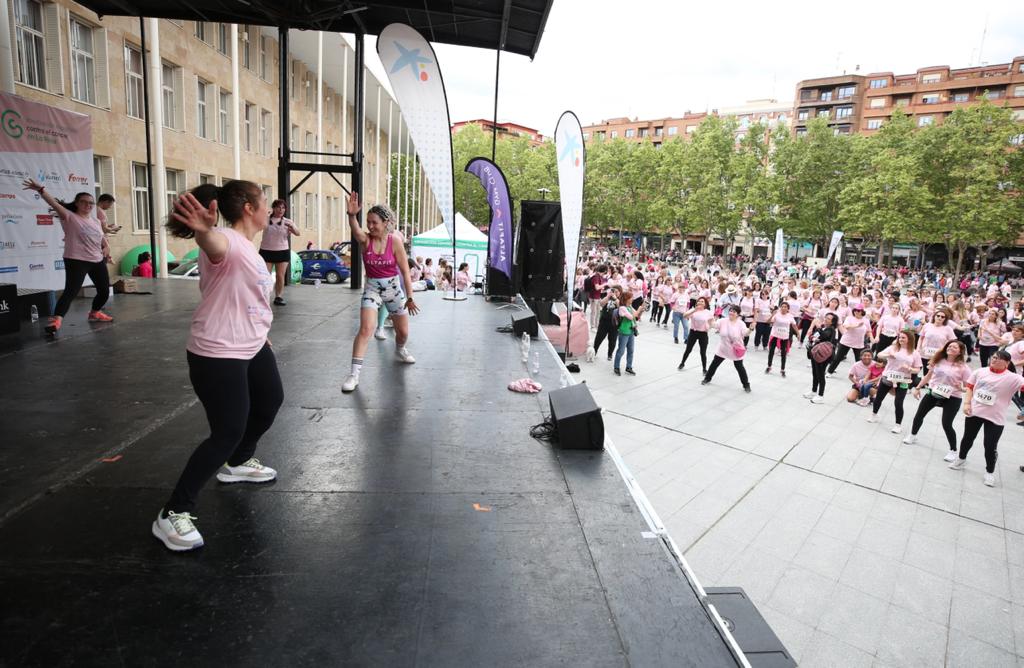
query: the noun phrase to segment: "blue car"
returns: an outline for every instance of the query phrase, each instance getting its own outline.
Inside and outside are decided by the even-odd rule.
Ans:
[[[339,254],[330,250],[306,250],[297,252],[302,262],[302,281],[311,281],[319,279],[331,284],[339,284],[350,277],[350,269],[344,262]]]

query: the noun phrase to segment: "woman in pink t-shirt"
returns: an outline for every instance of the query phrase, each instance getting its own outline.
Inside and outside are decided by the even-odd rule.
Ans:
[[[995,485],[994,471],[997,458],[997,448],[1005,423],[1005,414],[1014,395],[1024,387],[1024,378],[1008,371],[1011,356],[1006,350],[998,350],[989,358],[989,368],[980,368],[973,372],[966,384],[967,389],[963,409],[966,416],[963,436],[961,440],[958,459],[949,464],[949,468],[957,470],[964,468],[967,455],[980,431],[984,429],[983,445],[985,450],[986,470],[983,483],[990,487]]]
[[[262,236],[259,254],[266,262],[268,269],[275,272],[275,305],[284,305],[283,292],[291,256],[291,252],[289,248],[289,236],[299,236],[299,232],[293,221],[285,217],[287,203],[282,198],[273,201],[269,223]]]
[[[914,396],[921,400],[914,417],[910,434],[903,440],[905,444],[914,444],[925,417],[934,407],[942,408],[942,425],[950,449],[944,460],[950,462],[955,461],[957,452],[956,435],[953,422],[961,406],[964,387],[971,375],[971,370],[965,362],[965,348],[959,341],[953,340],[947,342],[934,353],[931,362],[931,368],[913,391]],[[927,387],[927,394],[922,397],[920,391]]]
[[[684,317],[689,318],[690,328],[686,341],[686,345],[682,359],[677,370],[684,370],[687,359],[694,346],[699,344],[703,373],[707,372],[707,358],[708,332],[714,320],[713,312],[709,308],[708,300],[704,296],[697,299],[695,307],[685,312]]]
[[[876,354],[889,348],[896,339],[897,335],[905,328],[905,323],[901,315],[901,310],[898,303],[893,302],[886,309],[880,317],[878,321],[874,338],[874,342],[873,349]]]
[[[771,326],[770,322],[773,310],[773,304],[768,288],[763,288],[755,299],[754,306],[754,324],[755,328],[754,345],[755,352],[761,345],[766,351],[770,340]]]
[[[887,349],[877,354],[887,362],[872,407],[872,412],[867,421],[873,423],[878,422],[878,411],[891,390],[895,390],[895,423],[890,432],[901,433],[902,429],[901,425],[904,412],[904,400],[909,389],[914,383],[914,377],[920,370],[922,366],[920,355],[916,349],[916,337],[913,331],[906,330],[899,333],[895,342]]]
[[[844,361],[849,351],[853,350],[855,362],[859,357],[861,351],[865,346],[865,340],[869,332],[870,322],[866,316],[863,304],[856,303],[852,306],[851,314],[841,321],[841,325],[839,329],[841,335],[838,347],[827,372],[830,377],[834,375],[839,364]]]
[[[87,275],[92,281],[97,291],[87,320],[95,322],[108,322],[114,319],[101,310],[109,296],[109,273],[106,265],[110,260],[110,250],[102,227],[98,220],[92,216],[96,201],[91,193],[83,192],[76,194],[74,201],[69,204],[62,203],[46,191],[45,187],[33,179],[23,181],[24,189],[36,191],[45,203],[56,212],[64,232],[64,259],[65,287],[45,328],[46,333],[53,335],[61,328],[63,319],[81,288]]]
[[[732,305],[727,308],[726,316],[719,320],[717,324],[717,329],[719,336],[719,346],[712,362],[700,384],[705,385],[710,383],[718,368],[724,360],[729,360],[733,363],[745,392],[749,393],[751,389],[747,374],[743,364],[746,350],[743,342],[748,333],[748,329],[740,318],[740,308],[736,305]]]
[[[923,325],[919,338],[918,346],[923,362],[923,373],[928,373],[930,359],[948,342],[956,340],[956,334],[953,328],[948,323],[949,311],[943,308],[935,311],[931,321]]]
[[[990,308],[985,317],[979,322],[978,331],[978,345],[980,353],[980,358],[982,367],[988,366],[988,362],[991,356],[999,347],[1001,338],[1006,332],[1006,324],[1000,317],[998,309]]]
[[[781,376],[786,378],[786,360],[793,338],[798,332],[794,315],[790,312],[789,303],[783,300],[776,312],[770,317],[770,332],[768,362],[764,373],[769,374],[771,370],[776,348],[779,350],[781,359]]]
[[[201,185],[177,200],[167,226],[172,235],[183,238],[194,237],[199,248],[201,302],[194,313],[187,348],[188,374],[209,421],[210,435],[191,455],[172,493],[152,525],[152,533],[171,551],[185,551],[203,546],[203,539],[193,522],[199,492],[214,474],[220,482],[264,483],[276,479],[276,471],[253,457],[260,437],[270,428],[283,401],[283,388],[268,335],[273,316],[269,302],[272,279],[252,241],[268,224],[267,200],[259,185],[246,181],[230,181],[219,187],[209,184]],[[229,222],[227,227],[217,227],[218,212]]]

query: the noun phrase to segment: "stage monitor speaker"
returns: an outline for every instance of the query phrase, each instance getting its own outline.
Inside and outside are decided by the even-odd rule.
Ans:
[[[538,299],[561,300],[564,296],[566,287],[564,277],[565,259],[560,202],[546,201],[522,201],[518,242],[516,246],[516,275],[518,292],[528,299]]]
[[[489,266],[486,268],[487,284],[487,295],[495,297],[510,297],[514,296],[513,284],[511,279],[502,271]]]
[[[551,391],[549,397],[551,416],[559,446],[566,449],[583,449],[602,450],[604,442],[604,429],[601,411],[594,400],[586,384],[579,384]]]
[[[530,299],[525,299],[526,304],[536,316],[539,324],[544,325],[559,325],[561,321],[558,315],[552,311],[552,305],[555,303],[550,300]]]
[[[513,335],[517,338],[521,338],[524,332],[530,335],[531,339],[538,337],[538,324],[536,316],[530,310],[525,310],[511,313],[511,322],[513,331]]]

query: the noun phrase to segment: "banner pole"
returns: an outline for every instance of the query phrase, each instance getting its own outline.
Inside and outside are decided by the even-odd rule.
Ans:
[[[149,225],[149,234],[151,250],[151,257],[154,268],[158,269],[165,264],[159,256],[157,250],[154,215],[154,204],[153,195],[154,187],[152,171],[151,123],[150,112],[149,87],[147,44],[145,24],[146,19],[140,15],[140,35],[143,77],[143,97],[146,155],[147,189],[147,206]]]

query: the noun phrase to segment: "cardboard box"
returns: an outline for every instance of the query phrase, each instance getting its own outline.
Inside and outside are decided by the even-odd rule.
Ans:
[[[114,292],[118,294],[137,293],[139,292],[138,282],[134,279],[120,279],[112,285]]]

